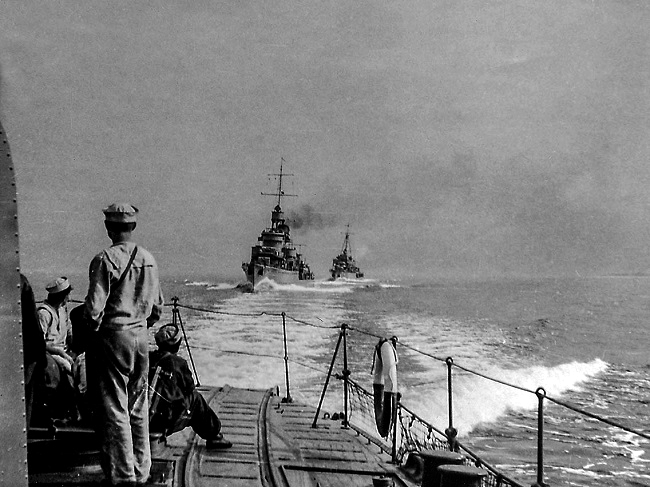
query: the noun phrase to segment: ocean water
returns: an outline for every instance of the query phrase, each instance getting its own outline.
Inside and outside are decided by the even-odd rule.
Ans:
[[[452,357],[455,364],[531,391],[543,386],[548,396],[646,434],[650,434],[650,278],[628,277],[484,281],[381,282],[370,279],[281,286],[268,282],[258,293],[243,293],[232,283],[209,277],[166,279],[163,283],[167,300],[178,296],[180,315],[201,384],[266,388],[278,385],[281,394],[286,395],[282,318],[285,312],[289,368],[289,394],[295,399],[317,405],[343,322],[349,325],[348,356],[352,378],[371,391],[372,352],[378,336],[398,336],[398,372],[403,404],[442,430],[448,425],[446,357]],[[602,486],[650,486],[650,442],[641,437],[545,401],[544,468],[545,480],[549,485]],[[537,396],[454,368],[454,425],[459,431],[459,440],[526,486],[536,481],[537,443]],[[341,411],[343,406],[334,380],[325,398],[324,411]],[[333,371],[342,370],[340,355]],[[171,321],[170,309],[164,320]]]

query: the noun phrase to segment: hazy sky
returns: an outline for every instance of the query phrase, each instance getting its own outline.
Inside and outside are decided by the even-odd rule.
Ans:
[[[295,220],[293,234],[318,277],[323,277],[341,245],[346,223],[351,223],[353,250],[368,277],[544,275],[589,275],[650,270],[650,156],[650,1],[558,0],[257,1],[14,1],[3,2],[0,20],[0,116],[11,145],[18,180],[22,267],[25,272],[84,273],[92,256],[109,244],[103,229],[101,209],[115,200],[127,200],[141,209],[136,240],[155,254],[164,275],[205,273],[244,278],[240,263],[247,259],[276,202],[260,193],[272,192],[281,157],[286,159],[287,191],[300,195],[286,200],[282,208]]]

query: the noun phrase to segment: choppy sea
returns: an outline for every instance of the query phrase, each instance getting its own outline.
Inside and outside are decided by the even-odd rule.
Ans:
[[[210,276],[201,278],[163,280],[166,301],[178,296],[181,317],[201,384],[268,388],[276,385],[286,394],[281,313],[285,313],[289,367],[289,393],[295,399],[317,405],[343,322],[349,325],[348,348],[351,377],[372,391],[371,365],[375,336],[398,336],[398,375],[403,404],[442,431],[448,425],[446,366],[439,358],[452,357],[455,364],[531,391],[543,386],[547,395],[587,412],[646,435],[650,434],[650,277],[621,277],[476,281],[384,282],[369,280],[316,282],[309,286],[267,284],[255,293],[243,293],[232,283]],[[547,401],[544,406],[544,475],[548,485],[601,486],[650,486],[650,441],[633,433]],[[453,421],[461,442],[523,484],[530,485],[536,481],[537,449],[537,396],[475,375],[454,371]],[[334,411],[342,411],[342,404],[328,393],[324,405]],[[170,307],[164,319],[169,322],[173,316]],[[334,372],[342,369],[338,360]]]

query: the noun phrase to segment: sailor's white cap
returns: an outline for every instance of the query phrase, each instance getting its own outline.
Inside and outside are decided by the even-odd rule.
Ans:
[[[47,284],[45,289],[51,294],[61,293],[65,291],[70,291],[73,289],[67,277],[62,276]]]
[[[135,207],[127,203],[115,203],[102,210],[105,216],[105,221],[127,223],[136,222],[136,215],[139,210]]]

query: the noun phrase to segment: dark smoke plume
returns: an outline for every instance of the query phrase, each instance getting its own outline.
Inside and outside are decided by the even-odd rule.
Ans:
[[[334,215],[329,214],[325,214],[316,210],[310,204],[306,204],[296,209],[290,211],[287,217],[287,220],[290,226],[294,229],[317,230],[333,226],[339,222]]]

